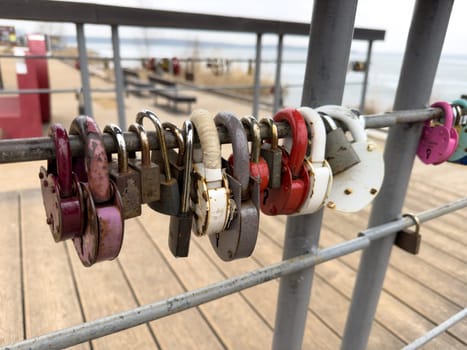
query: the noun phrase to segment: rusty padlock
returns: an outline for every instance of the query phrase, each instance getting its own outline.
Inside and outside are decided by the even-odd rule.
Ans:
[[[271,135],[270,142],[266,142],[262,143],[261,147],[260,154],[265,160],[268,166],[269,172],[269,182],[268,187],[273,188],[279,188],[281,185],[282,161],[282,151],[278,145],[278,132],[277,127],[274,122],[272,118],[264,118],[260,120],[260,124],[263,124],[268,126]]]
[[[162,168],[163,172],[160,177],[160,199],[157,201],[149,202],[148,205],[151,209],[167,215],[178,215],[180,208],[180,194],[178,182],[172,175],[167,150],[165,134],[161,121],[154,113],[148,110],[137,113],[136,122],[142,125],[144,118],[149,119],[155,126],[159,142],[159,152],[161,152],[162,163],[158,165]],[[150,157],[154,160],[156,157]]]
[[[420,227],[420,222],[419,218],[415,215],[410,213],[402,214],[402,217],[409,217],[414,223],[416,227],[415,231],[407,229],[401,230],[397,232],[394,244],[403,250],[411,254],[418,255],[421,242]]]
[[[53,124],[49,130],[49,135],[54,141],[56,157],[55,161],[49,160],[47,163],[47,169],[41,166],[39,176],[41,186],[43,202],[46,214],[46,220],[55,241],[57,242],[72,238],[82,233],[84,218],[84,207],[83,198],[80,185],[76,176],[72,171],[72,158],[68,135],[65,128],[60,124]]]
[[[124,224],[121,199],[115,185],[109,178],[109,165],[100,130],[92,118],[85,116],[79,116],[73,120],[69,133],[80,137],[84,147],[84,157],[77,157],[72,159],[73,169],[79,178],[86,209],[85,216],[85,227],[82,235],[73,238],[74,245],[80,259],[84,266],[90,266],[99,261],[115,259],[120,251],[123,242]]]
[[[141,159],[136,158],[136,152],[129,152],[129,166],[133,168],[140,175],[141,193],[141,200],[142,204],[160,200],[160,166],[151,161],[151,152],[148,138],[144,128],[141,124],[134,123],[129,126],[129,131],[136,133],[138,135],[141,145]]]
[[[260,185],[260,191],[263,191],[269,184],[269,171],[268,164],[265,160],[260,154],[261,148],[261,132],[259,122],[252,116],[241,118],[242,125],[249,130],[251,137],[251,147],[250,166],[249,168],[251,177],[255,178],[259,181]]]
[[[326,140],[325,158],[328,162],[332,170],[334,176],[339,174],[359,163],[360,163],[360,158],[347,138],[342,128],[338,127],[334,120],[324,112],[322,112],[318,109],[326,126],[327,133]]]
[[[104,132],[110,134],[117,146],[118,160],[112,160],[112,155],[108,153],[108,159],[110,167],[110,177],[115,183],[122,200],[123,210],[123,218],[127,219],[139,216],[141,215],[141,181],[140,174],[132,168],[128,166],[128,154],[126,149],[126,145],[122,130],[115,124],[105,125]]]
[[[279,122],[284,121],[288,123],[291,129],[292,135],[292,140],[290,154],[282,147],[282,162],[281,185],[279,188],[268,188],[261,192],[261,211],[267,215],[271,215],[292,214],[297,212],[307,197],[310,184],[310,179],[309,174],[305,165],[305,158],[308,142],[308,134],[305,122],[301,114],[296,109],[286,108],[278,112],[274,117],[274,121]]]
[[[181,195],[180,212],[175,216],[170,216],[169,231],[169,249],[175,257],[186,257],[188,256],[193,218],[193,214],[191,210],[190,201],[191,180],[192,170],[193,144],[194,133],[191,121],[185,120],[183,127],[184,140],[183,141],[184,146],[183,157],[183,175],[179,182],[181,185],[180,191]]]
[[[260,180],[256,177],[250,178],[250,159],[247,146],[248,142],[245,131],[240,121],[232,114],[223,112],[216,115],[214,119],[217,126],[222,126],[226,128],[231,139],[233,152],[232,165],[230,168],[228,162],[224,161],[224,168],[226,172],[232,199],[235,203],[236,210],[236,214],[224,231],[209,236],[211,244],[219,257],[225,261],[229,261],[250,256],[255,248],[259,227],[259,196]]]

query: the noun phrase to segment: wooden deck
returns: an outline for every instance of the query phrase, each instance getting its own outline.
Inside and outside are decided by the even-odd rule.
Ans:
[[[145,207],[142,216],[125,222],[125,241],[120,255],[116,260],[85,268],[80,263],[71,243],[54,243],[45,221],[37,174],[40,162],[0,166],[0,279],[0,346],[153,302],[281,260],[285,218],[262,216],[258,244],[252,257],[226,264],[217,258],[206,238],[193,237],[189,259],[176,259],[171,256],[167,244],[168,218]],[[369,342],[369,349],[397,349],[415,339],[467,306],[467,237],[465,228],[467,213],[465,209],[422,225],[423,238],[420,255],[414,257],[394,247]],[[84,349],[267,349],[271,347],[278,287],[278,281],[273,281],[160,320],[80,345],[75,348]],[[345,257],[322,264],[316,268],[303,345],[303,349],[339,349],[359,262],[360,252]],[[449,164],[438,166],[425,166],[416,161],[404,211],[419,212],[467,195],[466,167]],[[342,214],[326,209],[320,244],[324,248],[355,237],[358,232],[366,227],[370,207],[359,214]],[[425,346],[426,349],[467,349],[467,321],[464,320]],[[230,110],[241,116],[250,113],[251,107],[228,99],[197,92],[198,106],[214,111]],[[101,127],[116,120],[115,102],[110,95],[95,94],[94,114]],[[76,103],[62,95],[54,95],[52,102],[54,120],[68,126],[76,113]],[[151,101],[131,96],[125,99],[130,123],[138,110],[149,106],[164,119],[180,125],[184,117],[151,107]],[[57,61],[50,68],[53,88],[70,87],[70,79],[79,80],[79,74]],[[93,79],[92,87],[104,84]],[[261,111],[260,118],[268,114]]]

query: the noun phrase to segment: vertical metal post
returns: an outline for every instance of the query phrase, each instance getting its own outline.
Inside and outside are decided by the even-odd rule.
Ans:
[[[274,94],[273,111],[274,115],[282,105],[282,100],[281,77],[282,60],[283,46],[283,34],[279,34],[278,37],[277,51],[276,66],[275,81]]]
[[[313,107],[324,104],[340,104],[342,100],[353,32],[357,0],[316,0],[314,4],[302,100],[302,105]],[[312,284],[314,269],[310,268],[288,276],[281,278],[280,283],[273,341],[273,349],[301,349]],[[287,218],[283,260],[317,249],[322,221],[323,210],[314,214]]]
[[[368,82],[369,71],[371,62],[372,48],[373,44],[373,40],[369,40],[368,43],[367,53],[366,57],[365,68],[363,84],[362,88],[360,106],[359,108],[361,113],[364,113],[365,103],[367,90]]]
[[[124,89],[125,89],[121,64],[118,27],[117,25],[111,25],[112,35],[113,59],[114,67],[115,83],[116,95],[118,114],[118,122],[120,127],[124,130],[126,130],[125,105],[124,107]]]
[[[417,0],[415,6],[394,105],[394,109],[398,110],[423,107],[429,100],[453,4],[453,0],[446,1],[432,0]],[[372,242],[362,255],[350,309],[347,319],[342,345],[342,349],[358,350],[366,347],[392,249],[395,233],[385,238]],[[410,125],[398,125],[391,127],[387,138],[384,157],[385,163],[385,173],[391,175],[385,177],[380,193],[375,200],[369,222],[370,227],[396,219],[401,212],[410,178],[422,125],[418,123]]]
[[[254,93],[253,106],[252,115],[258,119],[259,117],[258,113],[259,109],[259,105],[261,85],[260,77],[261,59],[262,34],[263,33],[257,33],[256,50],[255,70],[254,85]]]
[[[92,117],[93,116],[92,107],[92,100],[90,86],[88,66],[87,52],[86,48],[84,30],[84,23],[76,23],[76,28],[78,48],[79,60],[79,64],[81,76],[81,80],[82,90],[84,102],[84,110],[85,114]]]

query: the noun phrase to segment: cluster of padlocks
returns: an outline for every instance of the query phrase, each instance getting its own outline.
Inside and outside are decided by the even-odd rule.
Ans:
[[[196,110],[180,129],[172,123],[162,123],[156,115],[148,110],[140,112],[128,131],[136,134],[140,143],[140,158],[133,152],[128,152],[122,130],[116,125],[107,125],[102,131],[111,135],[118,150],[118,159],[112,159],[112,154],[107,154],[100,129],[92,118],[85,116],[74,118],[68,134],[80,136],[84,151],[78,156],[72,156],[67,131],[57,123],[51,126],[50,133],[55,145],[56,159],[48,162],[47,170],[42,166],[39,174],[47,221],[56,242],[71,239],[84,266],[90,266],[97,262],[115,258],[121,249],[124,232],[124,220],[141,215],[141,205],[146,204],[153,210],[170,216],[169,235],[169,248],[175,257],[188,257],[191,232],[198,236],[207,235],[218,256],[226,261],[250,256],[255,246],[259,227],[260,212],[269,215],[299,215],[313,213],[325,206],[332,209],[348,212],[359,211],[371,202],[379,192],[384,176],[383,157],[376,144],[367,139],[363,117],[356,111],[340,106],[324,106],[314,109],[307,107],[282,109],[271,118],[257,120],[251,116],[240,119],[231,113],[221,112],[214,116],[205,110]],[[428,121],[425,125],[417,154],[426,163],[438,164],[454,156],[465,160],[465,147],[463,154],[455,155],[458,142],[456,123],[464,123],[461,110],[454,113],[451,104],[442,102],[432,105],[444,109],[444,126]],[[232,155],[227,159],[222,159],[218,128],[227,132],[232,144]],[[155,129],[159,145],[158,149],[151,150],[143,120],[151,123]],[[280,146],[277,126],[279,122],[288,124],[291,136],[284,139]],[[165,133],[172,133],[178,144],[177,150],[167,148]],[[269,130],[267,139],[261,137],[261,125]],[[247,130],[251,141],[251,152],[248,146]]]

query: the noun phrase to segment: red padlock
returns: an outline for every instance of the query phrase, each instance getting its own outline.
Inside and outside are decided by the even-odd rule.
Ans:
[[[86,205],[86,224],[83,234],[73,239],[76,250],[83,265],[90,266],[99,261],[114,259],[118,255],[123,241],[124,223],[122,216],[122,205],[121,198],[114,183],[109,179],[109,165],[100,129],[92,118],[84,116],[80,116],[74,119],[70,127],[70,134],[80,135],[84,148],[84,158],[73,158],[73,169],[77,171]]]
[[[304,162],[308,144],[308,134],[306,124],[301,114],[295,109],[288,108],[280,111],[274,116],[274,122],[280,122],[284,121],[289,124],[292,134],[292,142],[290,154],[282,146],[282,161],[281,184],[280,188],[267,188],[261,192],[261,209],[264,214],[268,215],[293,214],[300,208],[307,196],[310,183],[310,177]]]
[[[41,166],[39,175],[41,186],[43,201],[48,225],[56,242],[62,241],[80,235],[83,228],[84,207],[81,189],[76,176],[72,171],[72,158],[68,135],[65,128],[60,124],[53,124],[50,128],[49,135],[54,141],[56,157],[56,161],[48,160],[47,169]]]

